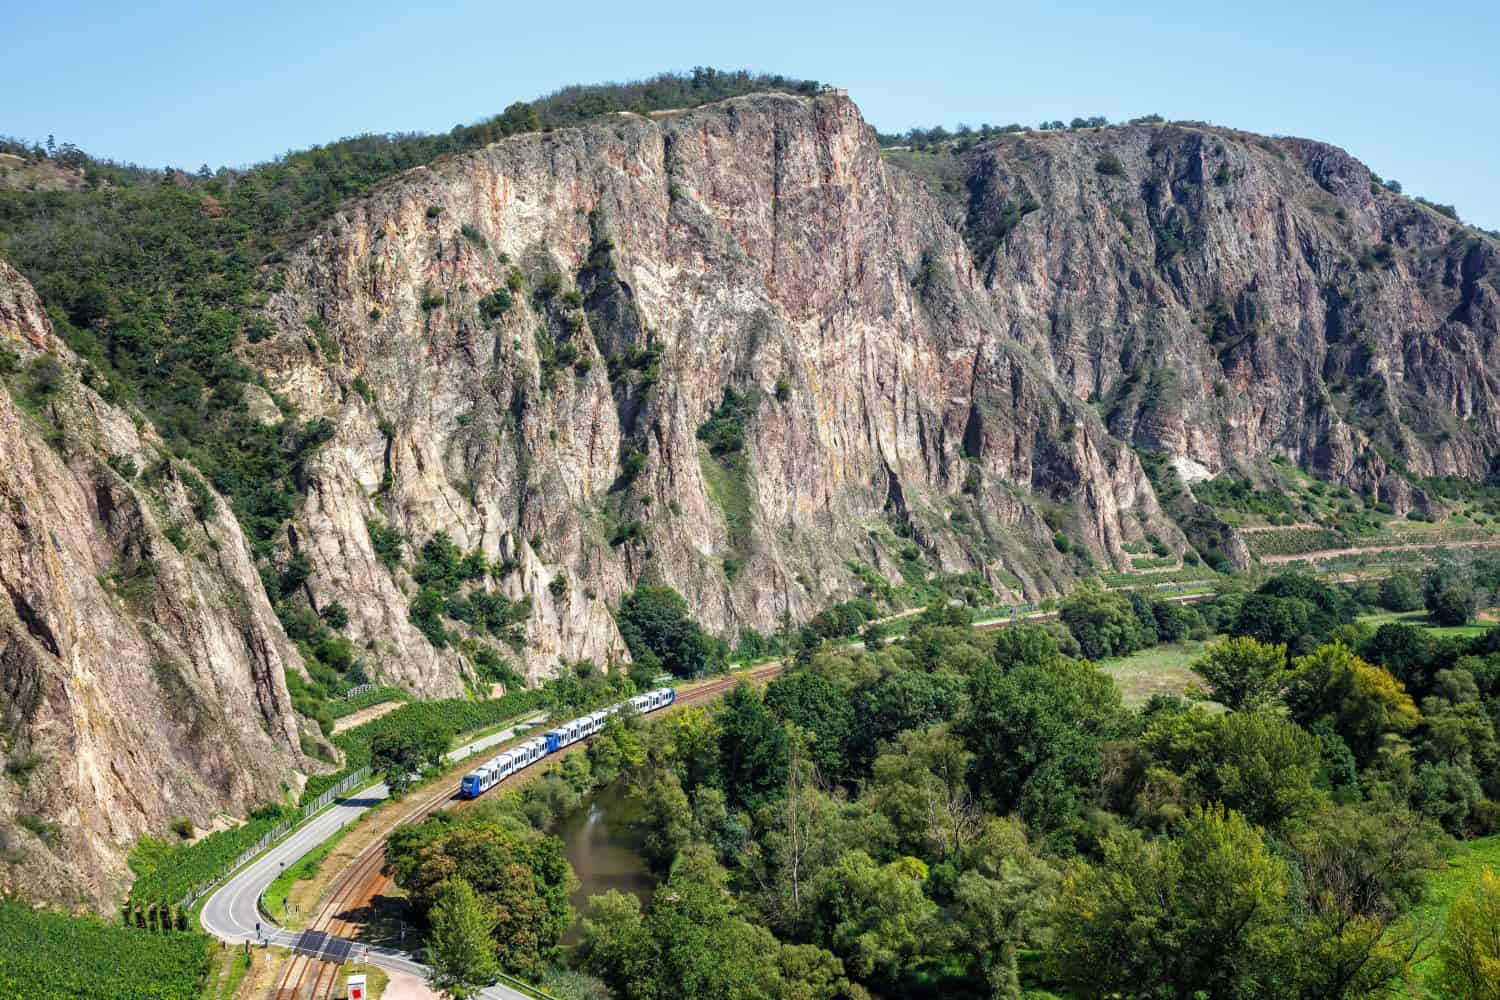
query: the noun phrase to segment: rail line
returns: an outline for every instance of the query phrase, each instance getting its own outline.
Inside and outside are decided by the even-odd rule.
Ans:
[[[330,1000],[338,987],[338,970],[361,949],[356,937],[363,925],[354,915],[368,911],[374,899],[386,890],[392,879],[384,873],[385,837],[366,847],[335,879],[309,927],[300,934],[272,996],[276,1000]],[[783,671],[783,661],[773,661],[682,690],[668,714],[678,707],[710,701],[744,681],[761,682]],[[441,788],[422,800],[414,810],[398,822],[397,826],[419,822],[444,807],[465,809],[470,801],[458,799],[459,784],[445,782]],[[499,782],[495,788],[513,788],[541,772],[526,769]],[[587,747],[587,742],[579,742],[554,755],[559,758]]]

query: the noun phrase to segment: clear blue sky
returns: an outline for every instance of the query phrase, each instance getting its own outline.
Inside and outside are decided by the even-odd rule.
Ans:
[[[1266,0],[1247,12],[1226,9],[1244,4],[1011,4],[978,0],[898,5],[762,0],[720,14],[712,3],[511,4],[507,3],[108,3],[86,0],[71,5],[10,4],[5,16],[7,98],[0,113],[0,132],[27,138],[59,137],[96,154],[158,166],[240,165],[361,131],[443,130],[572,82],[600,82],[701,65],[756,69],[814,78],[847,87],[870,121],[885,132],[932,124],[1022,122],[1101,114],[1115,120],[1148,113],[1202,119],[1256,131],[1316,137],[1343,146],[1412,193],[1456,205],[1467,221],[1500,229],[1500,3],[1461,0],[1425,11],[1417,4]]]

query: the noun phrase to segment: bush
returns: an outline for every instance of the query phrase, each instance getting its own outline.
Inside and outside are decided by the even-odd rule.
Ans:
[[[625,597],[615,615],[616,623],[633,659],[645,669],[667,671],[678,677],[692,677],[722,669],[725,655],[724,644],[706,634],[689,613],[686,601],[672,587],[641,584]]]
[[[403,557],[403,551],[406,540],[405,535],[398,529],[369,518],[367,522],[367,530],[377,560],[389,570],[393,571],[398,568]]]
[[[484,237],[476,228],[466,222],[460,229],[461,235],[474,246],[480,249],[488,249],[488,244]]]
[[[486,321],[491,322],[504,316],[513,304],[513,298],[510,292],[505,288],[497,288],[488,295],[480,299],[478,303],[479,312]]]
[[[23,399],[34,407],[42,406],[59,396],[66,384],[67,370],[57,358],[49,354],[43,354],[34,359],[27,367],[23,392]]]
[[[1378,600],[1381,607],[1393,612],[1409,612],[1423,608],[1423,594],[1422,589],[1416,577],[1409,573],[1395,573],[1380,582],[1378,590]]]
[[[1096,163],[1095,168],[1098,173],[1105,176],[1121,176],[1125,172],[1122,162],[1113,154],[1105,154]]]
[[[728,462],[738,461],[742,456],[746,442],[746,426],[758,408],[760,400],[760,390],[753,388],[742,393],[731,387],[726,387],[721,403],[712,413],[709,420],[699,427],[696,437],[708,445],[710,453],[715,457]]]

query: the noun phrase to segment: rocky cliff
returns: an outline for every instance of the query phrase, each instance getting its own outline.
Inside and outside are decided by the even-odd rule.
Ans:
[[[1097,403],[1116,436],[1139,447],[1166,452],[1204,473],[1280,454],[1323,477],[1358,488],[1375,487],[1400,506],[1409,501],[1409,480],[1432,475],[1484,476],[1500,439],[1497,367],[1500,331],[1495,242],[1373,181],[1368,169],[1342,151],[1320,143],[1196,126],[1156,124],[1002,137],[962,155],[963,192],[949,210],[969,235],[1002,334],[1030,346],[1071,393]]]
[[[335,441],[314,463],[293,544],[312,561],[315,600],[338,599],[352,611],[351,635],[372,650],[378,672],[426,691],[452,688],[460,654],[436,652],[407,620],[411,580],[377,563],[366,523],[393,523],[418,542],[441,530],[505,568],[498,585],[532,603],[525,660],[532,675],[555,670],[556,660],[619,655],[608,607],[641,578],[673,584],[717,632],[803,618],[857,586],[854,563],[898,583],[903,559],[927,572],[980,570],[1004,593],[1048,594],[1071,581],[1079,564],[1052,546],[1054,531],[1068,533],[1105,565],[1150,533],[1180,544],[1129,447],[1110,434],[1094,410],[1055,379],[1049,359],[1014,336],[945,206],[919,182],[883,162],[872,132],[847,98],[769,95],[653,117],[617,116],[591,127],[512,139],[401,175],[330,219],[286,265],[286,287],[270,304],[281,333],[248,351],[278,392],[337,425]],[[737,403],[744,448],[721,455],[698,434],[728,399]]]
[[[222,811],[237,814],[276,796],[304,762],[283,672],[301,665],[271,611],[238,524],[188,464],[167,460],[150,426],[108,403],[78,379],[76,359],[54,336],[29,285],[0,262],[0,346],[10,367],[25,366],[0,393],[0,681],[0,861],[0,890],[108,909],[130,880],[123,856],[142,833],[161,833],[180,816],[206,826]]]
[[[348,610],[344,631],[368,674],[426,695],[458,695],[475,682],[478,654],[497,647],[535,679],[571,660],[625,658],[609,609],[639,581],[671,583],[709,628],[725,636],[801,618],[874,584],[930,585],[977,573],[1004,599],[1049,596],[1103,567],[1125,568],[1143,541],[1180,553],[1188,542],[1158,501],[1138,455],[1169,459],[1189,480],[1281,456],[1318,475],[1378,494],[1398,511],[1424,503],[1423,476],[1484,476],[1500,445],[1496,244],[1444,215],[1391,193],[1345,153],[1320,144],[1175,123],[1008,135],[932,153],[885,152],[847,97],[746,96],[691,111],[607,117],[580,128],[522,135],[393,176],[298,237],[265,273],[275,290],[240,354],[270,389],[244,388],[257,419],[324,418],[330,438],[296,466],[299,505],[276,543],[288,603]],[[305,669],[272,610],[238,523],[189,465],[169,457],[148,423],[101,397],[99,379],[58,344],[24,280],[0,268],[0,335],[24,366],[1,392],[0,651],[6,776],[0,782],[1,879],[46,896],[103,900],[123,882],[123,845],[175,817],[242,809],[294,777],[309,730],[290,708],[284,672]],[[417,553],[441,531],[463,552],[468,624],[412,612],[434,572]]]

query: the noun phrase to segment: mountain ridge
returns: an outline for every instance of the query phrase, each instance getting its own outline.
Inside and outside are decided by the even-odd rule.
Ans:
[[[318,766],[319,740],[300,692],[363,675],[432,697],[481,688],[502,658],[537,680],[572,660],[627,661],[610,609],[639,582],[671,583],[713,632],[768,631],[871,588],[983,589],[1005,602],[1052,596],[1152,545],[1173,560],[1193,549],[1242,566],[1251,556],[1231,527],[1186,517],[1161,462],[1198,474],[1254,472],[1273,455],[1405,513],[1432,507],[1428,476],[1484,476],[1500,446],[1494,242],[1387,190],[1342,150],[1304,140],[1263,140],[1169,123],[1000,135],[955,152],[891,154],[845,95],[748,95],[686,110],[612,116],[566,129],[518,134],[383,178],[250,269],[252,293],[204,316],[187,341],[205,378],[179,397],[183,424],[233,384],[237,466],[199,467],[120,390],[138,335],[112,303],[98,308],[32,258],[51,316],[18,272],[0,269],[12,308],[0,332],[19,361],[0,396],[13,453],[40,456],[34,481],[72,504],[44,525],[82,556],[41,567],[18,554],[3,563],[11,606],[0,605],[0,659],[47,697],[6,687],[7,763],[34,755],[50,781],[0,787],[0,811],[28,860],[10,884],[57,898],[69,871],[87,871],[86,901],[101,905],[121,884],[128,841],[184,813],[204,825],[220,810],[241,811]],[[59,721],[110,692],[129,692],[141,719],[171,732],[175,705],[225,717],[239,745],[203,772],[190,753],[151,752],[125,775],[69,764],[123,754],[141,740],[111,711],[95,750],[80,754],[58,739]],[[65,592],[78,595],[134,653],[111,658],[67,641]],[[196,580],[197,608],[151,583],[143,606],[104,581],[133,578],[142,551],[168,580]],[[209,230],[239,209],[187,190],[184,205]],[[62,680],[80,657],[102,666],[75,703]],[[191,681],[178,687],[150,649],[171,648]],[[207,658],[187,640],[204,631],[223,637],[223,652]],[[110,513],[122,503],[143,513],[123,536]],[[47,355],[61,362],[44,399],[35,390]],[[41,537],[13,512],[0,537]],[[56,827],[44,837],[18,822],[25,815]],[[468,557],[460,579],[444,565]]]

